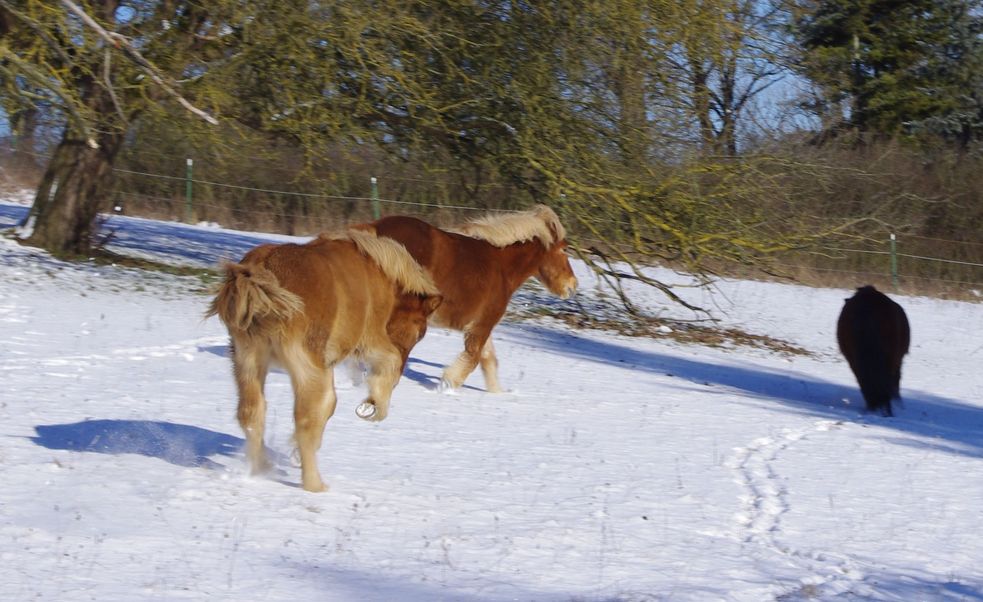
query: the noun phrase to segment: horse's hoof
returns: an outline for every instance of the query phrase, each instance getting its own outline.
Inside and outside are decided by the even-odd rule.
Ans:
[[[355,412],[357,416],[365,420],[372,420],[376,414],[376,406],[368,402],[364,401],[356,407]]]
[[[315,493],[327,492],[328,488],[321,480],[310,484],[306,483],[302,485],[303,489],[310,492]]]
[[[436,392],[448,395],[457,395],[457,387],[445,379],[441,379],[436,388]]]
[[[255,460],[250,463],[250,475],[256,476],[268,474],[272,472],[274,468],[274,464],[270,461],[264,456]]]

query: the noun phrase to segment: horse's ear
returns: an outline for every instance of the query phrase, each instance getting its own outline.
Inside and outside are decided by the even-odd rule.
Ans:
[[[440,306],[443,301],[443,296],[438,294],[436,295],[431,295],[426,297],[423,302],[423,307],[425,311],[428,315],[432,313]]]

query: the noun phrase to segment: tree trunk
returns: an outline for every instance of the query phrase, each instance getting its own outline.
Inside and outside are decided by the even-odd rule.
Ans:
[[[650,141],[648,127],[645,84],[646,70],[644,51],[637,42],[643,36],[633,30],[628,41],[622,42],[616,50],[617,54],[612,76],[613,90],[617,100],[619,112],[618,129],[623,162],[628,168],[637,169],[641,166],[648,164]]]
[[[40,111],[35,107],[29,107],[17,111],[10,115],[10,129],[15,141],[14,149],[17,154],[16,159],[20,164],[28,164],[34,161],[35,145],[35,139]]]
[[[119,119],[121,110],[113,93],[105,87],[107,82],[96,79],[94,67],[91,73],[85,73],[73,81],[91,117],[86,134],[70,119],[47,167],[36,195],[29,219],[34,219],[33,230],[25,242],[58,254],[86,254],[91,250],[94,223],[113,177],[113,163],[123,142],[128,123],[127,118]],[[112,15],[119,3],[112,0],[104,0],[92,5],[100,11],[96,16],[104,18]],[[131,118],[138,114],[131,110]]]
[[[701,59],[691,56],[690,61],[692,70],[691,77],[692,94],[693,94],[692,104],[699,127],[701,147],[703,154],[709,154],[716,152],[716,136],[711,115],[711,95],[709,87],[709,71],[704,67]]]
[[[635,169],[648,163],[648,138],[644,85],[643,78],[645,72],[633,69],[623,69],[618,73],[615,87],[620,109],[619,122],[620,137],[622,142],[622,157],[625,164],[630,167]]]
[[[738,107],[737,96],[737,70],[736,55],[732,55],[726,59],[725,66],[721,71],[720,98],[721,127],[717,143],[718,153],[722,150],[730,157],[737,157],[737,141],[736,124]]]
[[[99,136],[99,148],[92,148],[70,132],[66,132],[47,168],[37,192],[31,214],[35,219],[33,232],[25,242],[59,254],[84,254],[90,251],[95,220],[113,178],[112,165],[124,137],[120,132],[105,133]]]

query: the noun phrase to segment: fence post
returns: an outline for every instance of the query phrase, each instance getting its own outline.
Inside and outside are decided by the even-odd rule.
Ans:
[[[193,219],[192,181],[193,167],[193,158],[186,158],[186,165],[187,167],[186,172],[186,222],[191,223]]]
[[[371,195],[373,206],[373,213],[374,219],[378,220],[381,216],[381,210],[380,212],[378,189],[377,182],[377,178],[373,176],[370,178],[371,186]]]
[[[896,242],[896,235],[893,233],[890,234],[890,268],[893,286],[896,291],[898,288],[898,266]]]

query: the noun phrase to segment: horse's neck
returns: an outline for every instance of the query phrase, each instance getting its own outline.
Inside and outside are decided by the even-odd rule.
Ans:
[[[499,249],[502,262],[510,278],[514,290],[520,286],[529,278],[536,274],[541,264],[546,250],[538,240],[532,240],[513,244]]]

